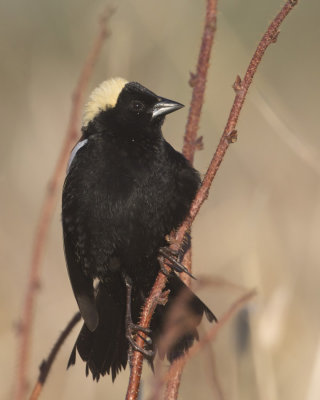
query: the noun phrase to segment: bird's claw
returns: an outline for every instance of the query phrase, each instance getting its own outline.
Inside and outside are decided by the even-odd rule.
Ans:
[[[159,258],[161,271],[167,276],[169,275],[168,271],[166,269],[163,264],[163,258],[165,258],[170,262],[169,266],[175,271],[179,273],[183,272],[187,274],[189,276],[194,279],[196,279],[188,270],[184,265],[177,260],[178,252],[167,247],[161,247],[159,251],[160,256]]]
[[[135,337],[137,335],[147,344],[145,345],[151,346],[152,344],[152,340],[150,336],[147,336],[151,334],[151,329],[142,327],[142,326],[134,324],[135,323],[130,323],[127,327],[127,331],[126,336],[131,346],[134,350],[138,351],[146,357],[146,358],[151,359],[153,358],[155,353],[153,350],[148,350],[136,344]],[[145,337],[140,334],[139,331],[145,333],[143,334],[148,335]]]

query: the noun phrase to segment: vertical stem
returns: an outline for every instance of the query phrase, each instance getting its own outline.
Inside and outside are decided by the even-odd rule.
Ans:
[[[216,29],[217,0],[207,0],[207,4],[205,22],[197,65],[196,74],[191,74],[190,84],[193,88],[192,96],[186,128],[185,132],[183,148],[183,154],[190,162],[192,164],[194,159],[194,155],[197,145],[197,135],[204,98],[207,76],[212,45],[213,45],[214,36]]]
[[[29,280],[26,292],[21,320],[20,347],[18,353],[18,367],[15,379],[15,400],[24,400],[27,387],[27,370],[29,359],[31,340],[31,333],[36,290],[39,284],[41,264],[44,252],[44,246],[46,241],[49,228],[55,208],[58,190],[65,172],[65,168],[71,148],[78,136],[80,121],[81,110],[83,105],[84,94],[90,77],[104,41],[108,33],[106,26],[106,21],[111,17],[111,11],[109,7],[100,20],[100,28],[92,49],[85,63],[77,84],[73,97],[73,101],[68,128],[66,134],[65,141],[58,160],[53,174],[48,185],[34,238],[32,255],[30,265]]]

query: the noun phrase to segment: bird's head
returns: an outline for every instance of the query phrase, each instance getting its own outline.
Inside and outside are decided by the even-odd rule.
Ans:
[[[93,91],[85,108],[83,119],[83,127],[84,129],[92,122],[98,119],[102,122],[110,117],[118,124],[138,130],[142,128],[152,127],[161,125],[166,115],[183,107],[180,103],[161,97],[152,92],[137,82],[128,82],[121,78],[116,78],[105,81]]]

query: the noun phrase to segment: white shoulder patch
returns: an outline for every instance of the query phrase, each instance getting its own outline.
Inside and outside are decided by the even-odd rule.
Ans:
[[[121,78],[113,78],[103,82],[95,89],[93,91],[89,97],[89,99],[84,109],[83,119],[82,123],[83,127],[86,127],[90,121],[96,117],[100,111],[104,110],[109,107],[113,107],[116,105],[118,97],[124,86],[128,83],[125,79]]]
[[[88,139],[84,139],[76,144],[76,145],[71,152],[67,167],[67,173],[68,173],[72,162],[74,159],[78,150],[82,148],[88,141]]]

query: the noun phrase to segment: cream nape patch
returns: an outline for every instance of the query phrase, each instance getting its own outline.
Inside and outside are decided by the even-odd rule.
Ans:
[[[93,120],[99,113],[99,112],[115,106],[119,95],[123,88],[123,87],[129,82],[122,78],[112,78],[101,83],[97,88],[93,90],[86,105],[85,106],[83,115],[82,126],[86,127],[92,119]]]

